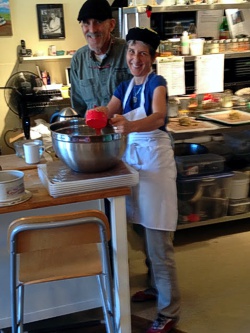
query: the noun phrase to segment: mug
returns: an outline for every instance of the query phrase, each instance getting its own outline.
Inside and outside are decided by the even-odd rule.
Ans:
[[[38,144],[35,142],[28,142],[23,144],[24,152],[25,162],[28,164],[34,164],[39,162],[40,160],[40,154],[39,150],[40,150],[39,144]]]
[[[13,143],[16,154],[16,156],[21,157],[19,158],[24,158],[24,149],[23,145],[26,143],[31,142],[33,142],[40,146],[39,147],[40,158],[41,158],[44,152],[44,148],[43,141],[40,139],[37,139],[33,140],[20,140]]]

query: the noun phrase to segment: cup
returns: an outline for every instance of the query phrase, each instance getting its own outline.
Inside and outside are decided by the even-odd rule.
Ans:
[[[39,162],[40,160],[40,154],[39,150],[40,150],[39,144],[38,144],[35,142],[29,142],[23,144],[24,152],[25,162],[28,164],[35,164]]]
[[[33,140],[21,140],[14,142],[14,144],[13,145],[16,153],[16,157],[17,156],[21,158],[24,158],[24,149],[23,145],[26,143],[31,142],[33,142],[40,146],[39,147],[40,158],[41,158],[44,152],[44,147],[43,140],[37,139]]]

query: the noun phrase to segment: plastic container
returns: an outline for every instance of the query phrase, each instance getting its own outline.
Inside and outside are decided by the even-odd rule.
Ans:
[[[249,176],[243,172],[241,172],[235,171],[232,179],[232,183],[229,198],[232,199],[243,199],[248,197],[249,187]]]
[[[208,153],[208,148],[202,145],[193,143],[179,143],[174,145],[174,155],[176,156],[195,155],[200,154],[204,154]]]
[[[250,198],[243,198],[245,199],[233,200],[229,200],[228,213],[228,215],[235,215],[248,213],[250,210]]]
[[[204,39],[198,38],[196,39],[190,39],[190,54],[194,56],[201,55],[203,55],[203,49],[204,43]]]
[[[229,196],[233,172],[224,172],[221,173],[204,176],[177,178],[178,211],[179,212],[178,221],[180,223],[195,222],[208,220],[226,216],[228,211]]]
[[[175,158],[177,169],[178,175],[182,177],[188,177],[196,175],[205,175],[217,173],[224,171],[224,166],[225,158],[219,155],[215,154],[207,153],[209,154],[198,154],[193,156],[189,155],[181,156],[176,156]]]
[[[250,157],[250,131],[241,131],[243,132],[225,133],[223,134],[224,140],[226,144],[230,147],[234,155],[242,158],[246,158],[249,159]]]

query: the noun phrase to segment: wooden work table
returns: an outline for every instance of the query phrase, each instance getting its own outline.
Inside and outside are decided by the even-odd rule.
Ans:
[[[103,200],[105,198],[109,199],[110,203],[112,243],[113,255],[114,282],[115,296],[116,320],[119,333],[131,333],[130,302],[127,233],[127,227],[125,203],[125,196],[131,193],[129,185],[124,187],[101,190],[91,192],[67,195],[56,198],[50,196],[48,192],[39,179],[36,165],[31,166],[27,166],[22,159],[16,160],[15,155],[7,155],[0,158],[0,164],[3,169],[18,169],[24,172],[24,181],[25,189],[32,193],[32,197],[25,202],[10,206],[0,207],[0,283],[1,287],[0,310],[0,330],[10,326],[9,271],[9,256],[7,246],[7,230],[10,223],[15,219],[23,216],[40,215],[45,215],[64,212],[77,211],[84,209],[104,209]],[[69,280],[65,281],[53,282],[53,288],[44,288],[40,285],[34,286],[30,286],[27,291],[27,303],[25,306],[25,322],[30,322],[44,319],[66,314],[85,310],[101,306],[96,280],[90,277],[84,280],[80,280],[79,284]],[[34,300],[34,295],[37,302],[31,304],[29,300]]]

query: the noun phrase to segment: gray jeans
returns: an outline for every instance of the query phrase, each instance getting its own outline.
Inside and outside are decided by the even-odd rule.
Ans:
[[[178,285],[173,243],[172,238],[173,232],[157,230],[145,228],[145,234],[147,253],[150,261],[151,271],[151,284],[158,292],[158,312],[170,318],[179,319],[180,313],[180,294]]]

